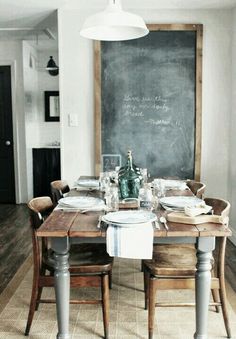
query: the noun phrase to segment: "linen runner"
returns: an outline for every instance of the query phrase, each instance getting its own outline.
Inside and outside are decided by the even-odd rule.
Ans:
[[[125,258],[136,259],[151,259],[153,251],[153,234],[154,236],[153,226],[151,222],[136,224],[132,224],[127,227],[127,225],[120,225],[109,224],[107,230],[106,239],[107,251],[110,256]]]

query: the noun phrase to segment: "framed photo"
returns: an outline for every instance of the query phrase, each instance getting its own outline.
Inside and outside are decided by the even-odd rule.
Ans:
[[[45,121],[49,121],[47,122],[54,121],[60,121],[60,115],[59,96],[59,91],[46,91],[44,92],[45,102]]]

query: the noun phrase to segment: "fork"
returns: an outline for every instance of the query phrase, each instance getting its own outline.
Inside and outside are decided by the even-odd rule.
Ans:
[[[97,228],[100,229],[101,228],[102,216],[103,215],[100,215],[98,221]]]
[[[164,224],[165,229],[166,229],[168,232],[169,228],[167,225],[167,221],[165,217],[161,216],[159,220],[160,220],[160,222]]]
[[[155,220],[154,223],[155,228],[159,230],[160,230],[160,228],[159,224],[157,220]]]

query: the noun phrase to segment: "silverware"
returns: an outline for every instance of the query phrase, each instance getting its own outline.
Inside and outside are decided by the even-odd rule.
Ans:
[[[160,230],[160,227],[158,221],[156,221],[158,220],[154,221],[154,225],[156,229]]]
[[[169,229],[168,225],[167,227],[167,222],[166,218],[162,216],[163,217],[159,217],[161,218],[159,219],[161,223],[163,223],[166,230],[168,231]]]
[[[98,222],[97,227],[99,230],[101,228],[102,216],[101,214],[99,217],[99,218]]]

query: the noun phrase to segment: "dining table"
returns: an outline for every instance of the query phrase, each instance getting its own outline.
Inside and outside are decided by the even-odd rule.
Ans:
[[[69,269],[69,261],[70,245],[79,242],[106,242],[106,231],[107,227],[98,227],[99,222],[102,211],[88,211],[84,213],[77,211],[66,211],[62,209],[54,209],[50,215],[37,230],[37,237],[45,237],[50,239],[51,247],[53,251],[55,269],[54,273],[58,331],[57,339],[70,339],[69,324],[70,276]],[[196,321],[195,332],[192,338],[199,339],[207,339],[208,310],[211,284],[211,267],[212,252],[215,248],[215,241],[216,237],[227,237],[231,235],[231,231],[228,226],[220,223],[209,222],[200,224],[191,224],[167,221],[167,229],[164,224],[160,223],[157,229],[153,223],[154,233],[154,243],[195,243],[197,260],[195,279],[195,305]],[[90,196],[103,198],[104,193],[95,189],[83,189],[72,189],[69,193],[70,196]],[[169,190],[167,195],[186,196],[192,195],[191,190]],[[157,214],[158,218],[167,212],[159,205],[153,212]],[[127,204],[120,202],[120,209],[125,209]],[[133,208],[128,203],[129,208]]]

